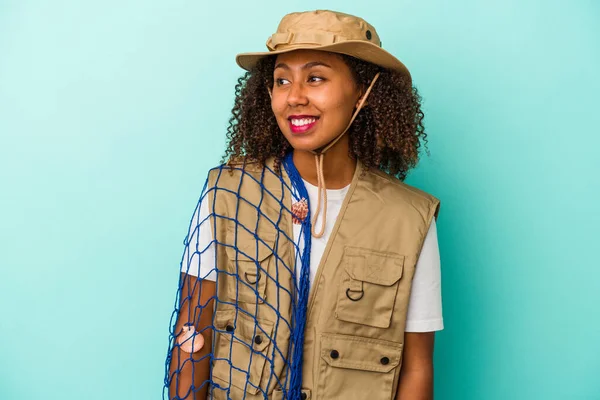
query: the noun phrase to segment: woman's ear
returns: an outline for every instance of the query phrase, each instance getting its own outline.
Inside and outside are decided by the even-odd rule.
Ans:
[[[368,105],[368,101],[365,101],[362,107],[363,108],[367,107]],[[359,99],[356,104],[355,108],[358,108],[360,104],[360,100],[362,99]]]
[[[362,91],[361,94],[359,97],[355,106],[355,108],[358,108],[362,99],[363,99],[364,95],[364,94]],[[368,101],[365,101],[363,105],[363,108],[367,106],[368,106]]]
[[[356,104],[354,108],[358,108],[362,99],[364,97],[368,87],[365,85],[360,85],[359,90],[360,90],[360,94]],[[362,106],[364,107],[368,106],[368,101],[365,101],[364,105]]]

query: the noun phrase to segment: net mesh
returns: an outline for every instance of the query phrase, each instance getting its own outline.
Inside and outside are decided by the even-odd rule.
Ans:
[[[186,399],[209,398],[220,399],[271,398],[276,389],[281,399],[301,400],[303,340],[309,289],[310,251],[310,216],[307,191],[289,153],[281,164],[289,180],[268,165],[250,174],[244,166],[221,165],[210,171],[217,178],[209,186],[209,178],[205,183],[184,244],[185,248],[181,263],[181,274],[170,324],[169,345],[165,367],[163,399]],[[292,236],[284,229],[283,218],[288,218],[296,224]],[[282,257],[277,251],[293,244],[293,257]],[[215,234],[219,222],[231,227],[226,236]],[[229,196],[229,208],[217,207],[223,196]],[[228,178],[226,186],[220,183],[232,167],[235,179]],[[207,213],[198,212],[208,199],[211,195],[211,207],[206,206]],[[284,276],[289,276],[289,284],[282,284]],[[241,212],[253,218],[241,218]],[[273,232],[267,237],[260,232]]]

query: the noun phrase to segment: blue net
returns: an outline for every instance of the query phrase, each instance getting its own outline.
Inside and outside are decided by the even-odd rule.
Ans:
[[[292,161],[292,153],[288,153],[280,163],[289,180],[268,165],[249,173],[245,165],[222,165],[210,171],[213,181],[206,181],[190,226],[181,263],[181,273],[171,322],[162,399],[271,399],[276,391],[280,399],[301,400],[302,358],[309,285],[311,234],[308,194],[301,178]],[[294,257],[282,257],[277,251],[292,244]],[[286,219],[294,223],[292,236],[289,224],[281,223]],[[227,226],[227,234],[218,234],[223,226]],[[289,284],[282,284],[285,276],[291,277]]]

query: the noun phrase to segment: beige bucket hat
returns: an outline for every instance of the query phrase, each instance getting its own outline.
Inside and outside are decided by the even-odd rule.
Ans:
[[[289,13],[282,18],[276,32],[269,37],[266,43],[268,52],[260,52],[241,53],[236,56],[236,62],[241,68],[250,71],[260,59],[270,55],[275,55],[302,49],[326,51],[348,55],[400,73],[407,77],[409,84],[412,84],[410,73],[404,64],[394,56],[382,48],[382,42],[374,27],[363,19],[349,14],[328,10],[316,10],[310,11]],[[315,155],[315,161],[318,183],[318,200],[311,226],[311,232],[314,237],[322,237],[325,231],[327,210],[327,193],[325,180],[323,172],[323,160],[326,152],[345,134],[360,111],[379,76],[379,71],[373,78],[361,99],[347,127],[334,139],[326,145],[319,149],[310,151]],[[315,227],[317,219],[322,210],[323,216],[320,230],[316,231]]]
[[[236,61],[241,68],[248,70],[252,69],[260,59],[269,55],[274,55],[288,52],[299,49],[310,49],[327,51],[349,55],[404,74],[410,79],[410,73],[404,64],[394,56],[382,48],[382,42],[375,28],[363,19],[349,14],[328,10],[316,10],[310,11],[289,13],[282,18],[276,32],[269,37],[266,43],[268,52],[252,52],[237,54]]]

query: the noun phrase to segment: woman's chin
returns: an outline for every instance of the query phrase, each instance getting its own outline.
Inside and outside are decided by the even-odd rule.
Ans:
[[[322,140],[314,140],[317,139],[313,136],[308,135],[303,137],[304,136],[290,135],[292,134],[286,136],[287,141],[288,141],[294,150],[305,151],[312,151],[320,148],[329,142]]]
[[[298,141],[294,142],[290,141],[290,143],[293,149],[297,151],[301,151],[310,152],[322,147],[317,144],[313,142],[302,141]]]

